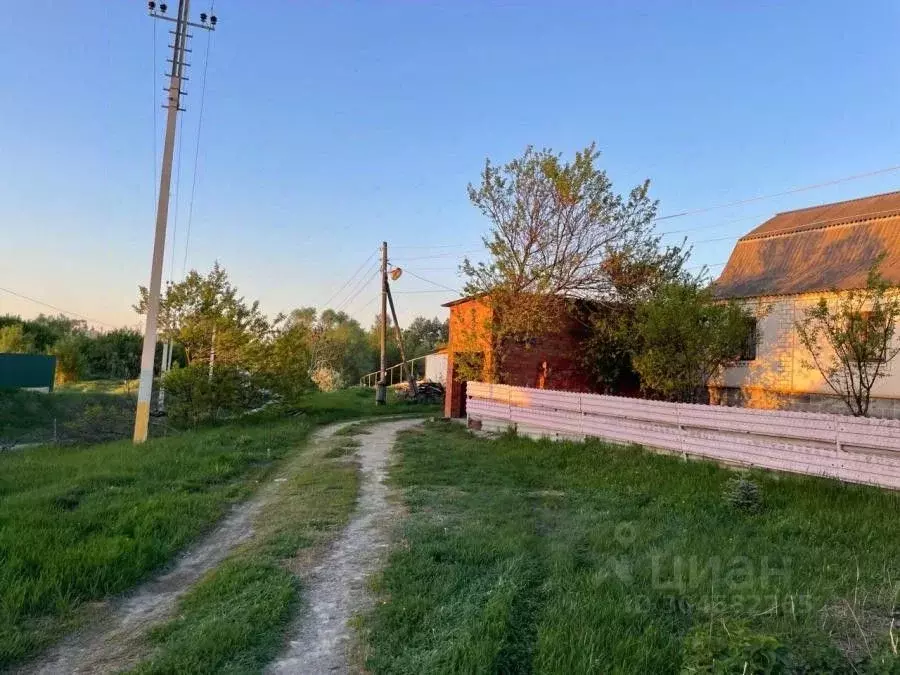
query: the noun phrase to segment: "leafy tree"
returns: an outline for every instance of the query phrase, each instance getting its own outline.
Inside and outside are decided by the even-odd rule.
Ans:
[[[0,353],[25,353],[34,351],[34,346],[29,337],[24,333],[22,324],[11,324],[0,328]]]
[[[504,364],[510,346],[557,330],[560,312],[567,311],[573,297],[614,303],[619,295],[610,271],[614,260],[628,261],[628,270],[637,273],[646,259],[657,262],[659,237],[652,233],[657,203],[649,198],[649,180],[634,188],[626,197],[615,193],[606,172],[595,166],[599,153],[593,143],[566,162],[552,150],[527,148],[522,156],[500,167],[486,161],[479,186],[468,185],[469,200],[493,223],[490,233],[484,240],[491,262],[475,264],[466,259],[460,269],[467,278],[465,290],[468,295],[483,295],[492,309],[489,330],[492,337],[491,380],[504,380]]]
[[[272,390],[289,399],[294,399],[312,388],[311,376],[316,312],[314,308],[305,308],[291,312],[281,326],[273,331],[273,335],[265,350],[258,380],[261,385]]]
[[[82,342],[85,375],[86,379],[133,379],[139,377],[142,342],[142,335],[137,331],[125,328],[88,336]]]
[[[800,341],[809,353],[809,360],[803,363],[808,368],[818,370],[831,390],[843,400],[854,416],[867,416],[870,404],[871,392],[877,380],[885,376],[888,365],[900,351],[900,346],[894,342],[897,321],[900,316],[900,298],[879,273],[876,265],[869,272],[866,288],[839,292],[831,303],[826,297],[820,297],[817,303],[805,311],[802,319],[795,324]]]
[[[85,320],[72,319],[63,315],[51,316],[40,314],[34,319],[24,322],[24,331],[30,335],[36,350],[40,352],[46,352],[51,349],[61,340],[72,335],[89,333]]]
[[[446,344],[449,338],[449,319],[442,321],[436,317],[431,319],[419,316],[414,318],[403,332],[404,345],[407,352],[407,357],[411,359],[431,353],[440,347]]]
[[[704,402],[708,396],[707,385],[709,380],[721,367],[737,358],[750,333],[752,318],[735,302],[725,303],[715,301],[709,289],[692,280],[691,282],[667,284],[637,310],[635,327],[640,343],[640,350],[633,353],[633,361],[644,388],[669,400]]]
[[[196,363],[184,368],[174,368],[165,375],[164,382],[167,393],[167,414],[174,424],[196,426],[201,423],[214,420],[245,409],[259,402],[253,399],[254,390],[239,369],[231,365],[214,365],[212,378],[209,377],[209,369],[205,364]]]
[[[607,393],[617,393],[636,389],[640,383],[631,356],[641,349],[636,328],[638,306],[650,300],[659,289],[668,284],[699,282],[699,277],[693,280],[683,268],[690,251],[683,246],[662,247],[657,235],[649,235],[640,242],[640,251],[620,251],[609,256],[602,264],[612,288],[610,296],[585,305],[584,320],[591,328],[589,337],[583,344],[583,362],[593,375],[600,388]]]
[[[169,284],[160,302],[160,331],[163,339],[170,339],[183,346],[187,363],[208,362],[214,346],[216,362],[224,364],[244,364],[257,357],[271,330],[271,324],[261,312],[257,301],[248,303],[231,283],[224,268],[217,263],[205,277],[193,269],[181,282]],[[148,294],[146,287],[139,287],[139,301],[133,308],[140,314],[146,314]]]

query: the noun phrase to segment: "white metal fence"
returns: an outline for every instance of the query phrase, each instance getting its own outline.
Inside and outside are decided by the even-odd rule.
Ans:
[[[674,403],[468,382],[466,412],[470,420],[480,421],[485,429],[501,430],[514,425],[520,434],[574,440],[595,437],[619,443],[633,443],[734,464],[831,477],[846,481],[900,489],[900,420],[857,418],[847,416]]]

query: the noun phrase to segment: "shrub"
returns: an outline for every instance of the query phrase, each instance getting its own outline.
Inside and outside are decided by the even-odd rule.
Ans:
[[[759,487],[756,483],[745,476],[741,475],[733,478],[727,482],[724,493],[725,500],[735,509],[748,513],[759,513],[762,509],[762,499]]]
[[[167,414],[174,424],[188,424],[194,426],[206,421],[211,421],[248,408],[255,402],[256,397],[249,382],[249,377],[233,366],[216,366],[210,379],[208,364],[196,364],[183,368],[175,368],[167,373],[164,380]]]
[[[339,371],[329,367],[325,366],[317,369],[312,375],[312,380],[321,391],[326,392],[330,392],[344,388],[345,384]]]

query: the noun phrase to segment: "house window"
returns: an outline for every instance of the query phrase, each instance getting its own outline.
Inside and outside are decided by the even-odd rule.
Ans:
[[[757,347],[759,339],[757,319],[752,317],[749,321],[749,328],[748,333],[741,348],[739,359],[742,361],[754,361],[757,357]]]

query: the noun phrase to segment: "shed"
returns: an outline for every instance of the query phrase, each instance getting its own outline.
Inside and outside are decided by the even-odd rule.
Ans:
[[[447,374],[448,352],[445,347],[425,356],[425,371],[424,376],[425,380],[446,385],[447,379]]]

